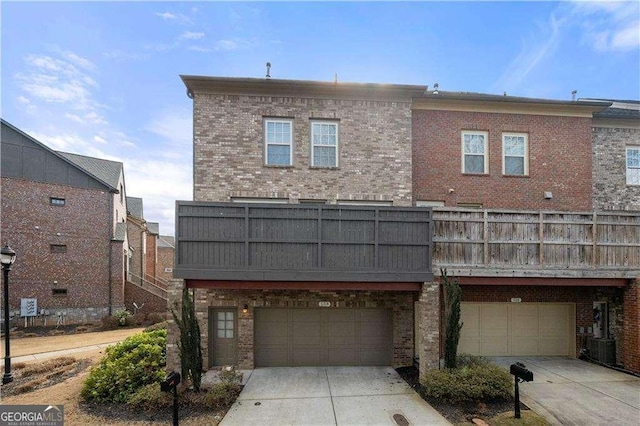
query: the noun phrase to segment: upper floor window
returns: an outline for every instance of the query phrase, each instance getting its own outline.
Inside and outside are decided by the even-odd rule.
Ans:
[[[503,143],[503,175],[520,175],[524,176],[528,175],[528,138],[526,134],[510,133],[505,133],[502,135]]]
[[[265,129],[264,133],[265,137],[265,165],[287,166],[292,165],[292,120],[280,119],[265,119],[264,124]]]
[[[472,174],[484,174],[488,173],[488,145],[487,147],[488,136],[488,132],[462,131],[462,172]]]
[[[50,247],[50,252],[53,253],[66,253],[67,251],[67,246],[63,244],[51,244]]]
[[[626,183],[629,185],[640,185],[640,147],[626,147]]]
[[[338,167],[338,122],[321,122],[311,121],[311,165],[315,167]]]
[[[51,205],[60,206],[64,206],[65,204],[65,200],[64,198],[50,197],[50,203]]]

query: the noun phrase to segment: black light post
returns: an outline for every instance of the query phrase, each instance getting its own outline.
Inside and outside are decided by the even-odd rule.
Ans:
[[[9,272],[16,258],[16,253],[6,244],[0,251],[0,263],[1,263],[4,275],[4,322],[5,344],[5,372],[2,379],[2,385],[13,381],[13,376],[11,372],[10,344],[9,329],[10,329],[9,324]]]

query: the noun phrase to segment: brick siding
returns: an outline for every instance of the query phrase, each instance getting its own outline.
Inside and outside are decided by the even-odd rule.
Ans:
[[[640,279],[636,279],[635,281],[625,288],[624,301],[624,314],[625,312],[623,327],[623,364],[625,368],[635,372],[640,373]]]
[[[626,146],[640,146],[640,129],[608,128],[595,127],[593,131],[593,188],[594,208],[598,210],[640,210],[640,185],[633,186],[626,184]]]
[[[156,276],[162,280],[167,281],[173,278],[174,256],[174,249],[170,247],[158,247],[158,256],[156,272]],[[165,268],[171,268],[171,272],[165,272]],[[158,285],[162,285],[159,282]]]
[[[396,205],[411,205],[411,124],[410,103],[348,100],[202,94],[196,93],[194,100],[194,201],[229,201],[231,197],[284,198],[296,203],[298,199],[319,199],[333,201],[338,199],[379,200],[393,201]],[[293,167],[264,167],[263,117],[280,117],[293,119]],[[339,121],[339,168],[310,168],[310,119],[329,119]]]
[[[414,110],[412,123],[414,148],[413,153],[413,200],[444,201],[446,206],[456,206],[460,203],[480,203],[486,208],[553,210],[588,210],[592,209],[591,140],[591,118],[583,118],[517,114],[419,110]],[[489,174],[485,175],[462,175],[461,132],[464,130],[488,131]],[[529,163],[529,177],[502,176],[502,132],[528,133]],[[545,190],[553,193],[553,199],[544,199]]]
[[[112,220],[109,208],[113,195],[97,189],[85,189],[2,177],[2,213],[1,242],[7,242],[16,251],[17,257],[10,276],[10,309],[20,309],[20,298],[37,298],[38,309],[50,310],[51,315],[64,312],[66,323],[93,321],[108,313],[110,284],[112,301],[116,304],[123,300],[122,285],[117,274],[109,274],[122,266],[122,246],[120,242],[120,256],[116,255],[118,249],[111,250],[111,232]],[[52,253],[50,249],[51,244],[66,245],[66,253]],[[65,198],[65,206],[50,205],[50,197]],[[67,289],[67,295],[53,295],[53,289]]]
[[[126,308],[132,313],[136,311],[133,305],[134,301],[140,308],[136,310],[141,314],[160,313],[164,315],[167,313],[167,302],[166,300],[143,289],[129,282],[125,283],[125,292]]]

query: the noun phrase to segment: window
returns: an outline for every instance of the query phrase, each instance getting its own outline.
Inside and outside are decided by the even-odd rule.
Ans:
[[[234,312],[217,312],[217,338],[234,338],[234,332],[235,328],[234,323]]]
[[[487,144],[488,136],[487,132],[473,132],[463,131],[462,134],[462,172],[470,174],[484,174],[488,173],[488,165]]]
[[[236,203],[258,203],[281,204],[288,204],[290,199],[286,198],[268,198],[246,197],[231,197],[231,202]]]
[[[338,148],[338,123],[334,122],[317,122],[311,121],[311,142],[312,146],[311,153],[311,165],[314,167],[338,167],[338,162],[337,152]]]
[[[528,138],[526,134],[506,133],[502,134],[503,144],[503,175],[520,175],[524,176],[528,175]]]
[[[52,295],[55,296],[67,296],[67,289],[65,288],[55,288],[57,289],[52,289]]]
[[[640,185],[640,147],[626,147],[626,181],[628,185]]]
[[[292,121],[280,119],[266,119],[264,123],[265,131],[265,165],[286,166],[292,165]]]
[[[466,208],[479,209],[483,208],[483,204],[481,203],[457,203],[457,207]]]
[[[53,253],[66,253],[67,251],[67,247],[66,245],[58,244],[51,244],[50,247],[50,252]]]
[[[60,206],[64,206],[65,204],[65,199],[63,198],[51,197],[50,199],[50,203],[51,205]]]
[[[416,203],[416,207],[441,207],[445,206],[445,202],[443,201],[429,200],[417,200]]]

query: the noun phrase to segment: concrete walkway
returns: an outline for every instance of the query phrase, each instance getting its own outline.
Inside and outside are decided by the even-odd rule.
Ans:
[[[36,360],[41,360],[71,355],[78,353],[91,351],[103,349],[109,346],[119,343],[120,341],[106,343],[86,346],[74,348],[55,351],[19,356],[15,357],[11,356],[11,363],[24,362],[28,362]],[[4,366],[4,359],[0,359],[0,366]]]
[[[448,421],[427,403],[390,367],[298,367],[294,368],[262,368],[244,372],[246,384],[241,394],[222,421],[221,426],[256,424],[269,425],[450,425]]]
[[[495,363],[508,368],[511,363],[522,362],[533,372],[534,382],[520,384],[521,401],[553,425],[631,425],[636,426],[640,424],[640,378],[597,365],[576,359],[556,357],[537,357],[525,358],[502,357],[493,359]]]

